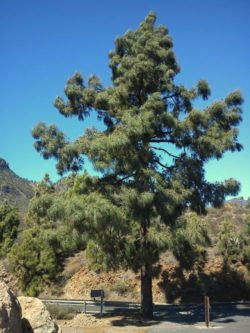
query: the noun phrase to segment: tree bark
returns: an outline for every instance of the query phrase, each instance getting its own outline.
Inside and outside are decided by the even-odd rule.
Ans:
[[[152,286],[152,269],[151,264],[146,263],[142,266],[141,271],[141,312],[143,317],[146,318],[152,318],[153,316],[153,307]]]
[[[141,268],[141,312],[143,317],[146,318],[152,318],[153,316],[153,308],[152,285],[152,264],[149,259],[147,252],[148,246],[147,235],[149,223],[149,221],[145,219],[142,223],[141,228],[141,247],[142,251],[144,254],[144,263]]]

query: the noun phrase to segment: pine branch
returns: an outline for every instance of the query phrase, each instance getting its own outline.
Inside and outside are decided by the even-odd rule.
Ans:
[[[163,164],[157,160],[155,159],[153,159],[153,161],[162,167],[168,170],[171,170],[171,167],[169,167]]]
[[[164,100],[172,99],[172,101],[174,97],[178,97],[179,95],[179,93],[174,93],[174,94],[166,96],[163,97]]]
[[[164,148],[160,148],[152,146],[150,147],[153,148],[153,149],[162,151],[169,155],[169,156],[174,158],[177,159],[181,159],[181,157],[179,156],[174,155],[169,152],[165,149]]]
[[[125,176],[122,178],[117,178],[118,176],[118,174],[114,174],[116,175],[108,175],[100,179],[100,182],[110,184],[108,183],[117,184],[122,183],[123,181],[130,178],[134,176],[134,174],[130,174]]]
[[[173,143],[174,144],[175,143],[174,140],[166,139],[153,139],[149,140],[149,143]]]
[[[128,175],[122,178],[118,179],[116,183],[120,183],[127,179],[128,179],[134,176],[134,174],[130,174],[132,175]]]
[[[158,133],[160,133],[162,135],[172,135],[173,134],[172,130],[164,131],[160,130]],[[159,137],[159,134],[157,136],[157,134],[154,136],[152,136],[152,138],[156,138]]]

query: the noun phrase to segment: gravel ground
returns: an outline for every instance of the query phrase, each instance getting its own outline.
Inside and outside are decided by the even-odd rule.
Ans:
[[[203,311],[201,307],[196,307],[188,311],[183,311],[182,307],[176,308],[176,306],[168,307],[167,311],[156,312],[157,321],[148,321],[142,320],[137,314],[131,314],[128,316],[105,314],[101,317],[97,315],[82,314],[78,314],[75,318],[70,321],[63,320],[57,322],[62,329],[62,333],[164,333],[168,332],[175,333],[193,333],[206,332],[210,331],[204,326],[204,320]],[[223,333],[249,333],[250,321],[250,303],[223,303],[219,304],[213,304],[211,312],[211,329]]]
[[[57,322],[59,326],[62,330],[62,333],[144,333],[148,327],[146,324],[144,325],[136,319],[131,318],[129,324],[122,316],[102,317],[97,317],[92,315],[86,314],[78,314],[71,320],[58,320]],[[118,326],[114,326],[115,325],[116,322]],[[124,326],[122,325],[124,320]]]

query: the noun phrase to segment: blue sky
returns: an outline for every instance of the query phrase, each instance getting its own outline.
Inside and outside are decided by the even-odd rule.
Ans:
[[[0,62],[1,83],[0,90],[0,156],[8,161],[12,169],[21,177],[39,181],[47,171],[53,180],[58,179],[53,161],[46,161],[34,150],[31,132],[38,122],[43,121],[49,124],[55,123],[73,139],[83,132],[85,127],[92,125],[90,120],[80,124],[76,119],[64,119],[53,106],[55,97],[62,94],[67,79],[76,71],[80,71],[85,78],[94,73],[101,77],[104,84],[109,84],[111,75],[108,65],[108,52],[113,49],[115,37],[125,33],[127,29],[135,29],[151,9],[157,12],[157,24],[163,24],[167,26],[173,38],[175,52],[182,71],[177,80],[188,87],[194,86],[198,79],[207,79],[212,90],[211,102],[223,98],[231,91],[238,89],[242,91],[245,101],[243,108],[243,121],[240,127],[240,142],[245,146],[241,153],[227,153],[222,160],[209,162],[206,168],[208,181],[221,181],[232,176],[242,183],[241,196],[250,197],[250,66],[250,22],[249,18],[250,8],[250,1],[246,0],[174,0],[128,0],[124,1],[104,0],[1,0],[0,5],[0,39],[1,43]]]

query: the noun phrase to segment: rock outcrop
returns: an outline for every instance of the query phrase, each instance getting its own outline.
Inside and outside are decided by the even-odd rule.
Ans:
[[[15,295],[18,291],[18,281],[16,277],[5,268],[5,264],[3,260],[0,263],[0,282],[2,282],[6,284],[12,291]]]
[[[4,159],[0,158],[0,169],[3,169],[1,170],[5,169],[9,170],[9,165]]]
[[[31,297],[26,297],[22,296],[17,298],[20,304],[22,309],[23,333],[30,333],[28,332],[37,333],[60,333],[61,331],[55,322],[52,318],[46,307],[39,299]]]
[[[0,201],[7,201],[11,205],[16,206],[23,217],[26,212],[30,200],[34,194],[34,182],[28,180],[18,176],[17,174],[10,169],[9,164],[5,160],[0,157]]]
[[[22,333],[21,307],[16,297],[4,282],[0,282],[0,333]]]

